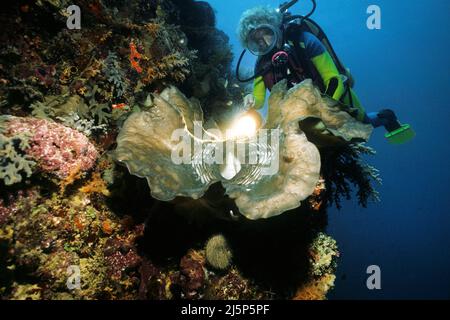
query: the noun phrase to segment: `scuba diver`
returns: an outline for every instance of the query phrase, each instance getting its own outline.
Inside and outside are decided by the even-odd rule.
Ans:
[[[241,55],[237,67],[236,74],[239,81],[243,82],[254,81],[253,95],[248,96],[245,103],[251,105],[250,114],[259,115],[256,110],[261,109],[265,103],[267,88],[269,92],[277,82],[286,79],[290,88],[306,79],[311,79],[323,94],[339,102],[342,107],[355,118],[364,123],[370,124],[375,128],[384,126],[387,131],[386,137],[391,143],[398,144],[404,143],[412,139],[415,134],[410,125],[400,123],[394,111],[388,109],[378,112],[366,113],[353,89],[354,82],[349,70],[344,67],[337,56],[327,37],[319,25],[309,18],[314,12],[316,8],[316,1],[312,0],[313,8],[309,14],[305,16],[297,15],[293,16],[287,10],[299,1],[294,0],[284,4],[275,10],[267,7],[258,7],[247,11],[242,15],[239,25],[238,32],[241,43],[246,48]],[[241,79],[239,72],[240,64],[247,49],[258,58],[255,69],[255,75],[248,79]]]

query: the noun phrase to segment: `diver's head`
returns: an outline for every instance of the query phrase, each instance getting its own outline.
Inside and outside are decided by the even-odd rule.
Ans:
[[[268,7],[258,7],[245,11],[242,16],[239,24],[238,31],[239,37],[242,45],[255,55],[260,56],[267,54],[272,51],[276,47],[282,47],[282,31],[281,31],[283,16],[280,12],[275,9]]]

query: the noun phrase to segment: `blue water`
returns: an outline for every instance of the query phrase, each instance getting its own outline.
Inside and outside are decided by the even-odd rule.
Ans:
[[[356,80],[356,90],[366,109],[371,112],[386,107],[394,108],[402,122],[412,123],[417,133],[417,138],[411,143],[401,146],[390,146],[385,140],[381,129],[377,130],[369,144],[379,152],[369,161],[382,172],[384,183],[379,189],[383,202],[371,205],[366,209],[359,208],[354,201],[346,202],[342,210],[330,209],[328,232],[336,238],[342,251],[335,291],[331,294],[330,299],[450,299],[450,196],[449,192],[450,174],[449,158],[450,154],[449,136],[450,106],[447,98],[450,92],[450,64],[449,60],[450,42],[450,2],[446,0],[372,0],[318,0],[318,9],[313,17],[325,30],[342,60],[351,70]],[[282,1],[232,0],[208,0],[216,10],[219,27],[229,35],[236,57],[242,49],[236,35],[236,27],[242,12],[254,6],[264,4],[278,6]],[[382,290],[369,291],[366,286],[366,270],[369,265],[378,265],[381,269]],[[382,13],[382,30],[370,30],[366,27],[367,7],[373,4],[380,6]],[[304,13],[310,9],[309,1],[302,0],[291,10],[297,13]],[[253,60],[246,59],[243,66],[252,67]]]

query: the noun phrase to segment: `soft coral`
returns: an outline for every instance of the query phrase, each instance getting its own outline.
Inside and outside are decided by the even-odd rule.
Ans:
[[[134,43],[130,43],[130,51],[131,49],[130,57],[129,57],[131,65],[138,73],[142,73],[143,70],[142,69],[139,64],[139,60],[141,59],[142,55],[138,52]]]

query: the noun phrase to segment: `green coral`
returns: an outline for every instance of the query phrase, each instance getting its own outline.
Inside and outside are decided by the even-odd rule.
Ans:
[[[111,117],[111,115],[109,112],[109,107],[107,104],[103,104],[93,103],[95,104],[91,104],[92,110],[91,108],[91,113],[97,124],[100,125],[108,124]]]
[[[29,137],[25,135],[21,135],[10,137],[5,136],[4,134],[0,133],[0,179],[2,179],[6,185],[12,185],[21,182],[24,174],[27,178],[32,175],[35,164],[28,155],[25,154],[25,150],[29,148]]]
[[[49,105],[40,101],[36,101],[35,103],[31,104],[30,108],[33,109],[31,113],[34,117],[42,119],[50,119],[54,117],[55,115],[55,110]]]
[[[97,215],[97,211],[92,206],[88,206],[86,209],[85,214],[86,212],[86,216],[92,219],[95,219]]]
[[[77,95],[62,95],[60,96],[50,96],[46,97],[43,101],[37,101],[29,106],[32,110],[32,115],[37,118],[46,119],[53,119],[66,118],[75,113],[80,116],[79,117],[87,119],[89,116],[89,107],[86,105],[81,97]]]
[[[95,125],[95,121],[91,119],[91,120],[81,118],[77,113],[72,112],[65,117],[58,117],[57,119],[61,121],[64,125],[78,131],[82,133],[89,138],[94,132],[98,132],[107,133],[107,127],[105,124],[101,125]]]
[[[109,105],[105,103],[98,103],[95,97],[97,92],[99,89],[97,85],[95,85],[92,90],[90,97],[89,103],[90,113],[92,119],[95,119],[95,123],[100,126],[109,124],[109,121],[112,117],[110,112],[109,111]]]
[[[102,253],[101,249],[96,248],[93,253],[89,258],[84,258],[80,259],[80,272],[83,276],[81,278],[81,290],[79,293],[79,297],[97,297],[105,292],[112,291],[113,285],[119,285],[119,283],[114,284],[110,277],[108,277],[108,268],[105,261],[103,251]]]
[[[103,64],[103,70],[102,70],[106,77],[109,83],[112,84],[115,97],[122,97],[129,86],[125,83],[125,77],[124,73],[121,68],[116,54],[110,51],[108,55]]]
[[[225,270],[230,266],[231,262],[232,254],[228,244],[224,236],[222,235],[216,235],[209,239],[206,245],[206,258],[209,264],[213,267],[220,270]]]

